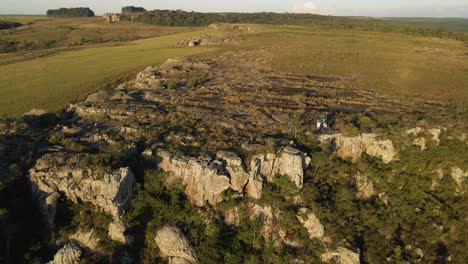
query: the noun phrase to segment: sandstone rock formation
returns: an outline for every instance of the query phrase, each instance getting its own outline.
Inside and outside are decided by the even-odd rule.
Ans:
[[[103,20],[107,23],[112,23],[119,22],[120,20],[120,15],[115,13],[107,13],[105,14],[104,14],[102,18],[103,18]]]
[[[29,172],[29,178],[31,185],[33,194],[40,206],[42,213],[50,227],[53,227],[54,220],[57,201],[60,193],[62,193],[74,203],[88,202],[94,205],[98,208],[117,218],[123,215],[133,196],[133,187],[135,183],[135,179],[132,172],[129,168],[121,168],[102,175],[97,174],[88,168],[81,168],[78,162],[87,154],[76,154],[62,153],[58,152],[45,155],[37,161],[35,166]]]
[[[207,29],[220,29],[237,30],[251,32],[253,32],[257,30],[257,27],[253,26],[254,25],[236,24],[230,24],[218,23],[214,23],[207,26]]]
[[[343,247],[338,247],[336,251],[330,252],[325,253],[321,255],[321,260],[327,263],[348,264],[358,264],[360,263],[359,254],[356,253],[350,250]]]
[[[69,237],[69,239],[78,243],[81,248],[88,248],[93,251],[97,251],[100,240],[93,228],[92,230],[87,231],[79,229],[75,234],[74,234]]]
[[[56,253],[52,261],[48,262],[48,264],[79,264],[80,262],[80,258],[82,254],[82,250],[80,248],[76,243],[71,242],[67,244]]]
[[[302,225],[306,228],[309,234],[309,238],[311,239],[316,238],[322,238],[324,235],[324,227],[321,223],[317,216],[311,212],[306,208],[301,208],[299,212],[298,213],[297,218]]]
[[[262,235],[266,238],[271,238],[272,235],[275,230],[273,229],[274,219],[275,216],[273,207],[266,205],[262,206],[258,204],[254,204],[252,202],[249,206],[250,213],[250,217],[252,220],[257,219],[261,220],[263,224]]]
[[[373,183],[369,180],[368,176],[358,173],[353,177],[354,184],[356,188],[357,192],[357,198],[362,199],[368,199],[376,195],[376,194]]]
[[[279,176],[283,175],[288,177],[299,189],[303,187],[304,170],[309,166],[311,159],[304,153],[291,147],[285,147],[276,154],[271,153],[267,154],[254,156],[251,163],[251,167],[253,175],[260,175],[268,181],[272,180],[274,176]]]
[[[216,154],[218,158],[226,163],[226,169],[229,174],[230,178],[231,188],[236,191],[242,193],[245,186],[249,180],[249,175],[246,171],[243,164],[242,159],[235,154],[231,152],[224,151],[220,151]]]
[[[229,225],[236,227],[240,226],[240,216],[239,207],[237,206],[228,209],[223,212],[224,222]]]
[[[366,153],[371,156],[381,158],[384,163],[388,163],[396,159],[397,154],[392,142],[393,141],[387,140],[379,140],[376,134],[361,134],[355,137],[350,137],[344,136],[340,134],[336,134],[332,135],[323,135],[318,138],[322,142],[332,142],[335,146],[337,155],[342,158],[351,158],[355,162],[361,157],[362,153]]]
[[[426,144],[426,139],[423,137],[419,137],[417,138],[413,141],[413,145],[418,146],[420,147],[421,151],[423,151],[427,149]]]
[[[198,206],[203,206],[207,203],[215,205],[222,201],[222,196],[221,194],[231,186],[229,177],[224,173],[222,163],[219,161],[204,160],[200,158],[180,157],[173,155],[166,151],[160,150],[157,155],[162,159],[158,167],[165,172],[171,172],[176,178],[180,180],[184,186],[186,194],[193,203]]]
[[[232,38],[228,38],[223,36],[203,35],[205,36],[200,36],[194,37],[190,39],[179,41],[176,45],[176,47],[188,47],[205,46],[209,46],[220,45],[230,43],[232,44],[237,42],[238,41]]]
[[[108,236],[113,240],[119,242],[123,244],[131,244],[133,239],[129,236],[124,234],[127,228],[125,224],[120,220],[115,220],[109,224],[108,231]]]
[[[426,146],[426,138],[420,135],[423,134],[427,134],[431,135],[431,140],[435,142],[437,146],[438,145],[440,144],[440,136],[442,132],[443,129],[446,130],[446,128],[437,127],[429,129],[427,129],[419,127],[414,127],[416,128],[408,129],[406,130],[406,134],[418,137],[414,140],[413,144],[421,147],[421,151],[426,149],[425,144]]]
[[[245,187],[245,192],[248,197],[255,199],[260,199],[262,195],[263,183],[263,181],[259,174],[257,170],[252,170],[249,176],[249,179],[247,184]]]
[[[169,263],[196,263],[196,258],[195,253],[193,249],[190,245],[188,240],[178,228],[170,226],[165,226],[157,232],[156,236],[155,241],[160,251],[160,256],[164,258],[168,259]]]
[[[453,167],[451,170],[451,175],[456,184],[456,191],[459,193],[463,193],[465,189],[464,187],[464,183],[468,177],[468,171],[464,171],[461,169],[457,167]]]

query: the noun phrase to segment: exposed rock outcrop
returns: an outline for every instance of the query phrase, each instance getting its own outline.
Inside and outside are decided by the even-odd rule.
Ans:
[[[421,151],[426,149],[425,144],[426,146],[426,138],[421,135],[422,134],[427,134],[432,135],[430,139],[436,143],[436,145],[440,145],[440,136],[442,132],[443,129],[446,130],[446,128],[437,127],[435,128],[427,129],[419,127],[414,127],[416,128],[408,129],[406,130],[406,134],[418,137],[414,140],[413,144],[421,147]]]
[[[102,18],[103,18],[103,20],[107,23],[115,23],[120,21],[120,15],[115,13],[108,13],[104,14]]]
[[[464,181],[465,183],[467,176],[468,178],[468,171],[464,171],[461,169],[457,167],[453,167],[451,170],[451,175],[456,184],[456,191],[459,193],[463,193],[465,189],[464,186]]]
[[[119,242],[123,244],[131,244],[133,239],[129,236],[124,234],[127,228],[125,224],[120,220],[115,220],[109,224],[108,231],[108,236],[113,240]]]
[[[133,188],[135,183],[135,179],[132,171],[128,168],[121,168],[105,174],[101,175],[87,168],[81,168],[79,162],[86,154],[53,153],[44,155],[29,172],[29,179],[31,184],[33,195],[38,202],[42,213],[50,227],[53,227],[57,201],[60,193],[62,193],[74,203],[88,202],[111,215],[115,218],[119,218],[126,210],[133,196]]]
[[[232,38],[228,38],[224,36],[204,35],[205,36],[200,36],[194,37],[190,39],[179,41],[176,45],[176,47],[187,47],[206,46],[211,46],[225,44],[229,43],[233,44],[238,42],[238,41]]]
[[[207,26],[207,29],[220,29],[237,30],[251,32],[253,32],[257,30],[257,27],[253,26],[254,25],[236,24],[230,24],[218,23],[214,23]]]
[[[215,205],[222,201],[222,193],[231,186],[229,177],[225,174],[222,162],[215,160],[215,161],[200,159],[202,158],[181,157],[173,155],[166,151],[160,150],[157,155],[162,159],[158,167],[165,172],[171,172],[175,177],[181,181],[185,189],[185,193],[194,204],[198,206],[203,206],[207,203]]]
[[[81,248],[75,243],[71,242],[67,244],[56,253],[52,261],[48,262],[48,264],[79,264],[82,253],[82,252]]]
[[[231,188],[236,191],[242,193],[244,188],[247,183],[249,179],[249,175],[246,171],[241,158],[235,154],[231,152],[224,151],[220,151],[216,154],[218,158],[226,163],[226,169],[229,174],[230,178]]]
[[[250,213],[250,217],[253,221],[255,219],[259,219],[262,221],[263,225],[262,234],[265,238],[269,238],[271,237],[274,230],[273,231],[274,218],[275,216],[273,207],[267,205],[263,206],[256,204],[251,204],[249,205]]]
[[[420,147],[421,151],[423,151],[427,149],[426,144],[426,139],[423,137],[419,137],[417,138],[413,141],[413,145]]]
[[[160,251],[160,256],[164,258],[168,259],[169,263],[196,263],[196,258],[195,253],[188,240],[178,228],[170,226],[165,226],[157,232],[156,236],[155,241]]]
[[[237,227],[241,226],[240,225],[240,215],[239,208],[240,207],[236,206],[228,209],[223,212],[223,214],[224,222],[229,225]]]
[[[306,228],[309,234],[309,238],[311,239],[316,238],[322,238],[324,235],[324,227],[321,223],[317,216],[311,212],[306,208],[301,208],[299,212],[298,213],[297,218],[302,225]]]
[[[358,173],[352,177],[357,191],[357,198],[362,199],[368,199],[376,195],[376,194],[373,183],[371,182],[367,176],[359,173]]]
[[[93,251],[97,251],[100,240],[97,235],[95,231],[92,229],[88,231],[85,231],[80,229],[74,234],[69,237],[70,240],[75,241],[79,244],[81,248],[88,248]]]
[[[305,153],[291,147],[285,147],[276,154],[268,153],[270,154],[258,155],[253,157],[251,163],[252,175],[260,175],[268,181],[272,180],[274,176],[279,176],[283,175],[288,177],[298,188],[302,188],[303,185],[304,171],[309,165],[311,160]]]
[[[343,247],[338,247],[336,251],[330,252],[325,253],[321,255],[321,260],[327,263],[348,264],[358,264],[360,263],[359,254],[356,253],[350,250]]]
[[[344,159],[347,158],[351,158],[355,162],[361,157],[362,153],[367,153],[368,155],[380,158],[384,163],[388,163],[396,159],[397,154],[392,142],[393,141],[387,140],[379,140],[376,134],[361,134],[355,137],[348,137],[341,134],[336,134],[332,135],[323,135],[318,138],[322,142],[332,142],[335,147],[335,150],[338,156]]]

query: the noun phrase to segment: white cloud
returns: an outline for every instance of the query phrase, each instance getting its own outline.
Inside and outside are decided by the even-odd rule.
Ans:
[[[330,6],[326,7],[320,7],[312,1],[308,1],[308,2],[301,3],[297,3],[292,6],[291,11],[294,13],[302,13],[317,14],[328,15],[332,15],[336,14],[336,10],[335,8]]]
[[[313,2],[309,1],[310,2],[307,2],[299,4],[294,4],[292,8],[292,12],[295,13],[316,13],[317,9],[317,5]]]

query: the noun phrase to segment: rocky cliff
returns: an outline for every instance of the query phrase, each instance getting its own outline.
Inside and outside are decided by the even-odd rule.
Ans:
[[[62,153],[58,152],[45,155],[37,161],[35,166],[29,172],[29,178],[33,194],[49,227],[53,227],[56,207],[58,199],[62,194],[75,203],[89,202],[101,210],[110,214],[116,219],[123,215],[128,207],[133,196],[133,188],[135,184],[135,179],[132,172],[129,168],[122,168],[101,174],[91,170],[92,169],[80,167],[80,162],[85,154],[76,154]]]

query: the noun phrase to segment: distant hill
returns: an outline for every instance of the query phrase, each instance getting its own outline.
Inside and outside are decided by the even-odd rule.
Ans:
[[[414,26],[418,27],[439,28],[443,28],[450,31],[457,32],[468,32],[468,19],[464,18],[381,18],[386,22],[392,25],[399,26]]]

